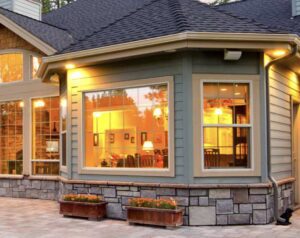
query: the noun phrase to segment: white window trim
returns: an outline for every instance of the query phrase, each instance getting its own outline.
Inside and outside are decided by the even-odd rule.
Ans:
[[[64,98],[67,100],[67,92],[64,92],[60,97],[60,132],[59,130],[60,138],[60,145],[59,149],[60,157],[60,171],[61,171],[65,173],[69,172],[67,170],[68,163],[67,162],[68,161],[66,157],[66,164],[67,165],[63,165],[62,160],[63,162],[62,153],[62,147],[63,149],[62,140],[62,135],[65,134],[66,136],[66,141],[67,139],[67,122],[66,123],[66,126],[65,130],[62,130],[62,126],[61,105],[61,99]],[[66,111],[67,115],[66,116],[66,122],[68,117],[68,102],[66,106]],[[67,151],[67,140],[65,145],[66,153]]]
[[[43,160],[33,159],[33,129],[32,122],[33,116],[32,118],[33,108],[32,106],[33,100],[38,99],[48,98],[55,97],[59,97],[59,95],[57,94],[50,94],[52,95],[42,96],[29,97],[30,107],[30,126],[31,124],[30,131],[30,152],[29,171],[29,176],[36,177],[56,177],[60,175],[33,175],[32,172],[32,163],[35,162],[59,162],[59,167],[60,165],[60,160]]]
[[[79,97],[79,118],[78,139],[79,143],[78,150],[79,155],[78,158],[78,174],[90,174],[113,175],[135,176],[168,177],[174,177],[175,175],[174,141],[174,81],[172,76],[163,77],[146,79],[124,81],[115,83],[107,84],[88,85],[80,87],[80,90],[78,91]],[[84,122],[85,118],[84,107],[84,93],[106,90],[118,89],[132,87],[137,87],[161,84],[165,83],[168,85],[168,95],[169,117],[169,133],[168,137],[169,143],[168,153],[169,153],[168,157],[169,161],[168,160],[169,168],[167,169],[157,169],[153,168],[149,169],[131,168],[100,168],[86,167],[84,166],[85,152],[84,143],[85,131]]]
[[[254,81],[259,81],[259,75],[193,75],[193,91],[194,113],[193,117],[194,135],[194,177],[220,177],[227,176],[225,177],[244,176],[260,176],[260,146],[258,142],[255,143],[255,138],[260,138],[260,130],[256,130],[260,123],[260,120],[254,117],[254,111],[257,110],[258,105],[255,106],[254,93]],[[250,124],[208,124],[204,125],[203,120],[203,84],[208,82],[217,83],[217,82],[224,83],[248,83],[250,91]],[[250,128],[250,151],[250,168],[236,168],[204,169],[204,164],[203,132],[203,128],[208,126],[217,127],[241,127]],[[260,110],[256,113],[260,115]]]

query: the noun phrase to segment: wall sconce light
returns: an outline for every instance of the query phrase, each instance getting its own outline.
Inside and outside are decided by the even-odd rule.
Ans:
[[[65,65],[65,68],[68,70],[76,68],[75,67],[75,65],[71,63],[69,63]]]

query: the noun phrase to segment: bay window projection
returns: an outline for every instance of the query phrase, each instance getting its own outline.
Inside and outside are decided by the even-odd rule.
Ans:
[[[11,101],[9,102],[0,102],[0,173],[3,174],[17,175],[21,175],[23,170],[23,108],[23,101]]]
[[[251,168],[251,138],[250,95],[250,87],[249,83],[217,83],[205,82],[203,85],[203,113],[202,124],[204,169],[237,168]]]
[[[167,84],[160,84],[148,86],[89,92],[84,94],[84,101],[85,107],[84,111],[85,121],[85,167],[112,168],[146,168],[161,169],[169,167],[168,161],[168,137],[169,128],[168,113],[168,88]]]
[[[0,83],[7,83],[24,80],[23,79],[23,54],[21,53],[9,53],[5,54],[1,54],[0,57]]]
[[[59,142],[60,138],[59,134],[60,126],[59,120],[60,121],[59,115],[60,111],[60,97],[50,97],[46,98],[41,98],[32,100],[32,167],[32,175],[59,175]]]

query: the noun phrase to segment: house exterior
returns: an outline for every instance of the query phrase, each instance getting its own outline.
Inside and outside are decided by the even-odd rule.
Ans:
[[[51,13],[40,15],[40,3],[29,0],[0,0],[0,196],[58,200],[63,193],[86,193],[102,195],[108,203],[108,218],[125,219],[128,200],[133,197],[173,197],[184,210],[184,225],[212,225],[267,224],[273,222],[287,207],[294,207],[300,203],[299,120],[300,87],[298,76],[300,72],[298,51],[300,26],[299,0],[246,0],[212,8],[195,0],[79,0]]]

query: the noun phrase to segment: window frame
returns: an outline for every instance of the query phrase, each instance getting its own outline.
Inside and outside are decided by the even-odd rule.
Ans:
[[[60,95],[60,132],[59,130],[60,138],[59,148],[60,158],[60,171],[67,173],[68,162],[67,157],[67,127],[68,109],[68,103],[67,92],[65,92]],[[61,100],[64,99],[65,99],[67,103],[66,106],[66,127],[64,131],[62,128],[63,124],[62,122],[63,118],[62,120]],[[67,164],[63,165],[63,157],[62,159],[63,152],[62,154],[63,148],[63,142],[62,137],[64,133],[66,137],[65,150],[66,148],[66,163]]]
[[[260,139],[260,130],[256,130],[260,125],[260,107],[256,101],[260,98],[256,94],[260,92],[259,88],[256,93],[253,91],[257,89],[257,84],[259,84],[259,75],[193,75],[193,101],[194,113],[193,117],[194,121],[193,125],[195,133],[194,134],[194,177],[220,177],[227,176],[225,177],[244,176],[260,176],[260,147],[259,143]],[[250,123],[246,124],[203,124],[204,114],[203,110],[204,108],[203,100],[204,102],[204,83],[247,83],[249,86],[250,118]],[[250,168],[225,168],[207,169],[204,165],[204,140],[203,136],[205,127],[224,128],[250,128]],[[257,111],[256,116],[253,114]],[[198,153],[201,156],[197,156]]]
[[[15,102],[19,101],[24,103],[24,105],[22,111],[22,157],[23,155],[22,164],[22,173],[20,174],[1,174],[0,172],[0,178],[13,177],[14,177],[18,178],[23,177],[24,173],[24,167],[26,166],[26,162],[27,162],[25,158],[24,157],[25,153],[24,152],[25,145],[24,141],[25,137],[24,132],[25,119],[24,112],[25,100],[22,98],[17,97],[15,98],[14,98],[6,100],[0,100],[0,104],[4,103]]]
[[[33,130],[33,126],[32,122],[33,118],[33,101],[36,99],[40,99],[56,97],[60,97],[59,94],[50,94],[52,95],[42,96],[37,96],[31,97],[29,98],[30,108],[30,148],[29,167],[29,175],[35,177],[47,177],[51,178],[60,176],[60,174],[56,175],[38,174],[34,175],[32,172],[33,166],[32,167],[33,162],[58,162],[59,164],[59,169],[61,164],[60,158],[57,160],[34,160],[33,157],[33,137],[34,139]],[[59,152],[60,154],[60,150],[59,148]],[[60,147],[60,142],[59,145]]]
[[[152,78],[148,79],[132,80],[128,80],[119,82],[104,84],[87,85],[81,86],[78,91],[79,99],[79,113],[78,136],[78,143],[79,141],[78,150],[78,174],[89,174],[112,175],[137,176],[144,176],[153,177],[157,176],[162,177],[173,177],[175,176],[174,139],[174,81],[172,76],[165,76],[167,77]],[[169,133],[168,138],[169,168],[158,169],[152,168],[147,169],[143,168],[103,168],[85,167],[84,163],[85,161],[85,147],[84,143],[85,139],[85,117],[84,98],[84,94],[90,92],[119,89],[130,88],[145,86],[157,85],[158,84],[167,84],[168,88],[168,105],[169,109],[168,124],[169,128],[168,129]]]
[[[20,49],[8,49],[6,50],[0,50],[0,57],[1,55],[10,54],[21,54],[22,56],[22,62],[23,60],[22,69],[22,76],[21,80],[19,80],[8,82],[0,82],[0,86],[15,84],[17,83],[24,82],[25,78],[26,78],[27,68],[28,65],[27,62],[28,55],[27,55],[29,51],[24,50]]]

